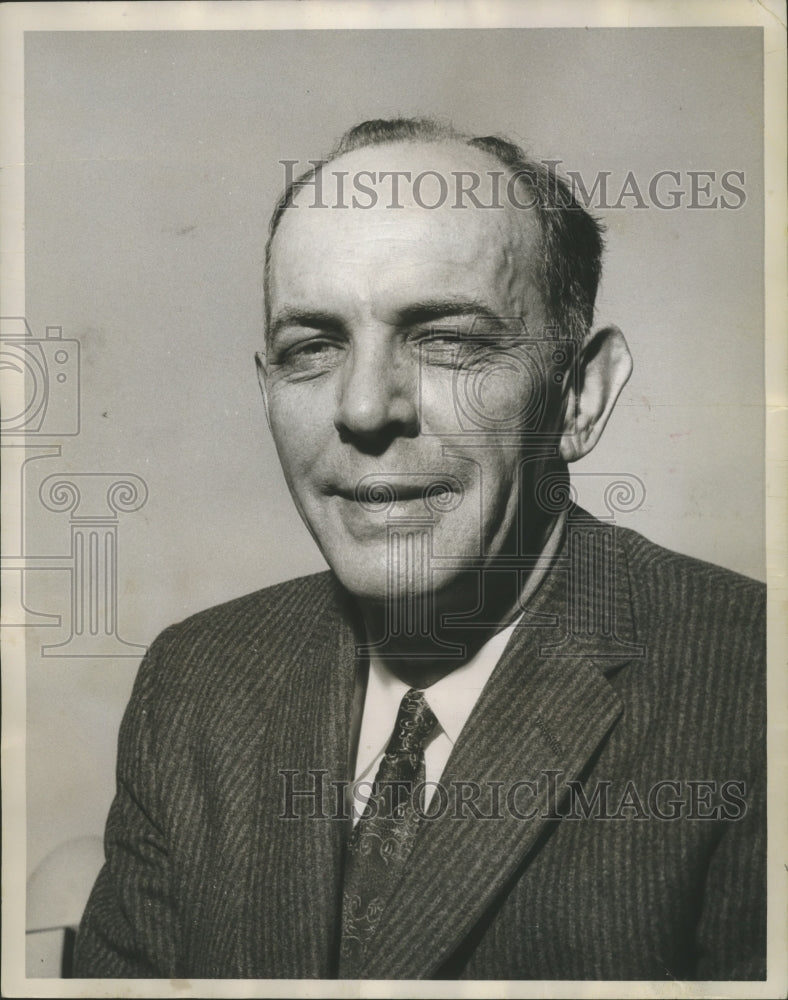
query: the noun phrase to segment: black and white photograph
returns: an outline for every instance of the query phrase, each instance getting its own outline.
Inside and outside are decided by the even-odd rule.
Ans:
[[[786,893],[786,380],[785,9],[774,2],[623,3],[275,3],[8,3],[0,13],[3,55],[2,453],[3,493],[3,994],[9,996],[659,996],[781,997],[788,988]]]

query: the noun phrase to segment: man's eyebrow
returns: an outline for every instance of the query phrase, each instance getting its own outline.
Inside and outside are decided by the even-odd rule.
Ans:
[[[462,316],[483,317],[491,319],[497,318],[496,313],[483,303],[474,299],[436,299],[414,303],[400,310],[398,314],[398,326],[409,326],[433,322]]]
[[[290,326],[329,330],[338,330],[342,325],[341,320],[335,315],[327,311],[310,309],[306,310],[293,307],[286,307],[278,312],[272,319],[268,333],[269,338],[273,338],[284,328]]]

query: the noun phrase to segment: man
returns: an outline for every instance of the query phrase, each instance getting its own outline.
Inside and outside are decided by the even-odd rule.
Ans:
[[[163,632],[144,660],[120,734],[117,794],[107,824],[106,859],[79,930],[76,972],[88,976],[547,979],[757,979],[765,976],[763,588],[741,576],[676,555],[571,504],[566,468],[595,447],[632,366],[621,331],[591,326],[602,248],[599,227],[550,171],[501,138],[473,139],[424,119],[366,122],[347,134],[327,162],[292,180],[273,217],[266,258],[266,340],[259,364],[268,420],[295,504],[332,569],[213,608]]]

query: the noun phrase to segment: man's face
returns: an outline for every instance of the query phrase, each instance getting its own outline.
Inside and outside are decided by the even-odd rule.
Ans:
[[[455,208],[453,171],[468,170],[484,176],[500,167],[483,152],[455,144],[397,144],[349,153],[325,167],[323,181],[323,205],[336,204],[333,176],[346,170],[344,204],[356,171],[437,171],[449,181],[451,195],[434,211],[415,203],[408,183],[400,182],[399,207],[391,207],[391,180],[375,185],[378,203],[372,208],[316,207],[313,190],[304,189],[284,215],[274,240],[269,285],[265,387],[270,424],[287,481],[299,511],[333,570],[349,590],[361,598],[386,599],[404,562],[427,558],[432,574],[408,573],[409,588],[439,591],[449,586],[469,560],[484,561],[510,548],[517,530],[521,488],[535,462],[521,468],[532,435],[517,433],[533,423],[549,383],[551,404],[537,421],[540,430],[557,430],[554,382],[534,367],[534,346],[516,321],[524,320],[531,338],[541,335],[547,319],[535,278],[539,241],[537,221],[530,210]],[[426,182],[417,195],[424,205],[439,200],[437,182],[432,190]],[[424,555],[407,548],[432,535]],[[489,204],[483,181],[477,196]]]

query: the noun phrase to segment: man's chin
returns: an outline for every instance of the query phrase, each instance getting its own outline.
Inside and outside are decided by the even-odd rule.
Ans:
[[[366,560],[350,563],[345,560],[328,560],[330,566],[344,588],[361,603],[378,606],[408,604],[413,611],[418,603],[427,601],[446,610],[453,607],[462,595],[473,603],[476,599],[476,589],[471,585],[472,594],[464,594],[476,578],[459,580],[457,573],[446,573],[418,574],[418,579],[405,575],[398,581],[396,575],[385,560],[378,562],[371,556]]]
[[[360,601],[376,604],[385,604],[390,602],[398,596],[396,589],[392,587],[387,568],[378,571],[373,567],[352,567],[332,565],[332,569],[344,588]],[[404,591],[400,591],[400,596],[404,595]]]

